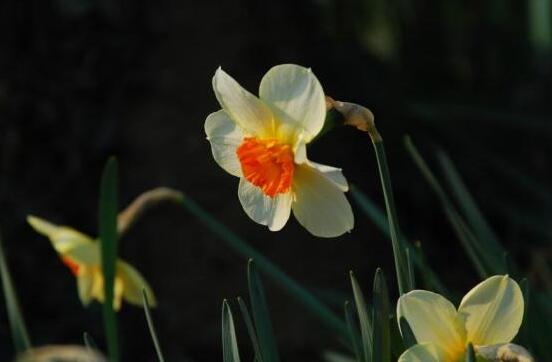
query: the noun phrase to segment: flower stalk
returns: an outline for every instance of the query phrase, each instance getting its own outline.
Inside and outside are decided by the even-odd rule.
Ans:
[[[413,281],[409,276],[409,269],[405,253],[405,249],[400,239],[401,234],[392,190],[390,173],[386,156],[383,139],[375,126],[374,115],[369,109],[353,103],[337,101],[330,97],[326,97],[326,101],[327,109],[334,109],[340,113],[344,119],[344,125],[352,126],[369,135],[375,150],[383,193],[385,202],[394,256],[399,292],[401,296],[414,288]]]

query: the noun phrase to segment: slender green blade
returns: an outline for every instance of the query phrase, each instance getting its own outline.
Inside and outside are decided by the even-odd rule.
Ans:
[[[222,307],[222,337],[223,359],[224,362],[239,362],[240,360],[238,347],[233,318],[230,307],[225,299]]]
[[[114,296],[114,282],[117,252],[117,237],[118,189],[118,168],[116,159],[112,157],[107,162],[104,169],[101,181],[99,207],[99,237],[101,245],[101,250],[102,268],[104,279],[104,290],[105,300],[103,304],[103,312],[105,335],[107,342],[109,361],[114,362],[119,362],[119,352],[116,317],[113,304]]]
[[[494,266],[494,273],[499,274],[503,274],[507,272],[506,266],[502,257],[505,251],[502,247],[498,238],[484,217],[470,192],[468,190],[459,173],[450,159],[443,151],[437,153],[437,157],[446,179],[458,204],[462,210],[462,214],[465,218],[471,229],[481,244],[481,248],[486,251],[485,253],[488,257],[488,263]]]
[[[156,331],[150,311],[150,305],[148,299],[146,288],[142,288],[142,299],[144,310],[145,315],[149,331],[154,345],[159,362],[163,362],[165,361]]]
[[[249,335],[254,349],[256,362],[263,362],[262,356],[260,350],[260,348],[254,326],[248,309],[245,303],[241,297],[238,297],[237,300]]]
[[[374,223],[383,234],[390,238],[389,225],[386,216],[376,204],[371,200],[355,185],[350,185],[350,192],[355,202],[359,205],[361,209]],[[428,285],[430,285],[432,290],[434,290],[444,295],[448,295],[448,290],[442,282],[437,274],[429,266],[426,260],[416,253],[413,253],[414,246],[407,240],[405,236],[401,234],[400,236],[404,247],[411,249],[410,254],[415,264],[419,269]]]
[[[391,182],[390,174],[383,141],[380,140],[373,143],[374,148],[376,155],[380,177],[387,213],[390,234],[392,245],[396,272],[400,296],[401,295],[415,288],[409,284],[407,267],[404,252],[404,248],[400,236],[401,234],[398,221]]]
[[[351,270],[350,276],[353,292],[356,307],[360,324],[361,336],[363,349],[363,353],[364,357],[363,361],[367,362],[371,362],[371,359],[373,348],[372,342],[373,338],[373,331],[371,321],[368,312],[367,307],[364,296],[360,287],[355,277],[353,272]]]
[[[476,362],[476,357],[474,349],[472,344],[470,341],[467,348],[465,361],[468,362]]]
[[[8,266],[2,243],[2,238],[0,234],[0,271],[5,302],[9,323],[15,351],[19,353],[23,352],[31,347],[31,343],[17,297]]]
[[[399,321],[401,335],[402,335],[404,347],[407,349],[411,347],[417,343],[416,339],[407,321],[404,317],[401,317]]]
[[[412,158],[426,180],[437,196],[441,203],[447,217],[454,230],[462,244],[472,263],[482,278],[486,278],[491,275],[498,274],[493,272],[494,265],[488,263],[486,252],[457,210],[452,202],[435,176],[409,137],[405,137],[405,145]]]
[[[91,336],[88,332],[84,332],[83,335],[83,339],[85,347],[89,350],[98,350],[97,344],[95,342]]]
[[[253,258],[258,268],[271,278],[309,311],[323,323],[334,331],[347,341],[348,333],[346,323],[341,319],[330,309],[310,292],[289,276],[285,272],[255,249],[253,248],[241,238],[213,217],[190,198],[185,196],[182,201],[182,207],[199,219],[209,230],[219,237],[240,255],[248,259]]]
[[[279,358],[271,323],[263,285],[257,271],[253,260],[249,260],[248,265],[248,283],[251,307],[253,318],[262,358],[266,362],[275,362],[279,361]]]
[[[410,286],[415,287],[415,275],[413,261],[412,262],[413,256],[409,248],[405,248],[405,252],[407,267],[407,273],[408,281]]]
[[[390,314],[389,297],[386,282],[382,270],[378,268],[375,273],[373,291],[373,300],[372,319],[373,323],[372,346],[372,356],[371,360],[375,362],[391,362],[391,344],[389,318]]]
[[[350,342],[353,348],[353,351],[357,361],[362,362],[364,357],[361,347],[361,342],[359,339],[359,335],[356,323],[355,324],[355,319],[353,315],[354,312],[353,307],[349,301],[344,302],[344,310],[345,318],[348,328],[349,332],[349,336]]]

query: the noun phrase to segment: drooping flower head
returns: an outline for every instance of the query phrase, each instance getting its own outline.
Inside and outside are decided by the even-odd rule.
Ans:
[[[219,67],[213,78],[213,89],[222,109],[208,116],[205,123],[205,131],[210,142],[214,159],[227,172],[240,178],[238,196],[246,214],[257,223],[268,226],[271,231],[278,231],[286,224],[292,210],[299,223],[315,236],[324,237],[335,237],[351,230],[354,225],[353,212],[344,194],[348,189],[348,184],[340,169],[315,163],[307,159],[306,146],[322,129],[326,113],[326,103],[323,89],[311,70],[297,65],[286,64],[272,67],[262,79],[258,98],[246,90]]]
[[[397,305],[397,318],[405,318],[415,337],[418,344],[410,348],[401,355],[398,362],[455,362],[464,361],[467,345],[472,343],[476,351],[482,347],[507,344],[516,336],[523,320],[524,306],[523,296],[520,288],[515,281],[507,276],[493,276],[480,283],[464,296],[458,309],[449,301],[441,295],[426,290],[415,290],[401,296]]]
[[[77,280],[78,293],[82,303],[86,306],[94,299],[102,303],[105,301],[104,286],[99,243],[88,236],[69,227],[56,225],[42,219],[30,215],[27,220],[34,230],[50,239],[52,245],[59,255],[62,261],[73,273]],[[132,304],[142,306],[142,289],[145,288],[152,306],[156,304],[155,297],[151,288],[138,271],[125,261],[118,259],[116,263],[116,269],[114,283],[114,309],[119,310],[123,299]]]

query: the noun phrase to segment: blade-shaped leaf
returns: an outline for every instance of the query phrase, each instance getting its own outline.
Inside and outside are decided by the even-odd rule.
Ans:
[[[6,259],[3,248],[1,234],[0,237],[0,276],[2,281],[2,285],[7,313],[15,351],[19,353],[23,352],[31,347],[30,339],[26,327],[21,311]]]
[[[311,313],[327,326],[333,330],[344,339],[348,340],[348,333],[346,323],[341,319],[330,309],[316,297],[288,275],[284,271],[255,249],[233,232],[208,213],[189,197],[185,196],[182,201],[182,206],[189,212],[196,217],[212,232],[224,241],[239,254],[248,259],[254,259],[257,266],[262,271],[286,291],[294,298],[306,307],[307,311]]]
[[[165,360],[161,348],[157,335],[156,331],[150,311],[150,307],[148,299],[146,288],[142,288],[142,298],[144,310],[147,322],[148,327],[156,352],[159,362],[164,362]]]
[[[101,250],[102,268],[104,279],[104,290],[105,300],[103,304],[104,327],[107,343],[109,360],[113,362],[119,362],[119,352],[116,317],[113,304],[114,296],[114,287],[115,267],[117,255],[117,237],[118,189],[118,170],[116,158],[110,158],[105,165],[101,181],[99,207],[99,237],[101,245]]]
[[[360,207],[363,212],[371,219],[381,232],[390,237],[389,227],[386,216],[376,204],[371,200],[355,185],[350,185],[350,194]],[[400,235],[404,247],[409,249],[414,263],[423,275],[426,282],[434,290],[444,295],[448,295],[447,289],[442,282],[439,277],[431,268],[424,259],[419,257],[418,253],[413,253],[414,246],[406,239],[404,235]]]
[[[419,152],[414,145],[409,137],[405,137],[405,145],[412,158],[430,186],[436,194],[440,201],[447,217],[473,264],[481,277],[485,278],[496,273],[493,272],[494,265],[488,263],[488,257],[481,245],[475,236],[459,213],[439,182]]]
[[[386,282],[382,270],[378,268],[374,278],[373,294],[372,325],[373,329],[372,340],[372,361],[383,362],[391,362],[390,331],[389,318],[390,314],[389,297]]]
[[[263,285],[253,260],[248,261],[248,281],[250,300],[252,312],[256,333],[258,339],[261,355],[264,362],[275,362],[279,361],[279,358],[271,323]]]
[[[489,258],[489,263],[495,266],[495,274],[503,274],[507,272],[502,256],[505,251],[496,235],[485,219],[483,215],[454,165],[450,159],[443,151],[437,153],[437,157],[447,181],[459,206],[462,210],[462,214],[473,231],[476,236],[478,241],[482,244],[481,248],[485,250]]]
[[[97,344],[95,342],[91,336],[88,332],[84,332],[83,335],[83,340],[85,347],[89,350],[98,350]]]
[[[403,342],[405,349],[407,349],[413,346],[417,343],[416,339],[407,321],[404,317],[401,317],[399,321],[401,334],[402,336]]]
[[[222,337],[223,359],[224,362],[240,362],[239,352],[237,342],[233,318],[232,315],[231,310],[226,300],[224,300],[222,310]]]
[[[353,307],[349,301],[344,302],[344,309],[345,319],[348,327],[349,333],[349,337],[353,350],[356,360],[360,362],[364,360],[363,350],[361,348],[361,342],[359,339],[359,334],[358,330],[357,323],[355,323],[354,312]]]
[[[237,299],[244,321],[254,349],[256,362],[263,362],[262,355],[261,356],[258,340],[255,329],[250,314],[246,305],[242,298],[238,297]]]
[[[350,276],[353,292],[356,307],[360,324],[361,335],[362,341],[364,360],[366,362],[370,362],[373,348],[372,343],[373,338],[372,334],[373,334],[372,326],[364,296],[360,287],[355,277],[353,272],[351,270]]]

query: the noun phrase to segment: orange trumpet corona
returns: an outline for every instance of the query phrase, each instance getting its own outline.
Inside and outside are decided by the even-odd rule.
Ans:
[[[243,175],[249,182],[258,187],[269,197],[274,197],[278,194],[288,192],[291,188],[294,171],[294,158],[290,145],[281,143],[277,140],[273,139],[259,139],[255,137],[246,137],[236,151],[238,157],[240,161]]]

